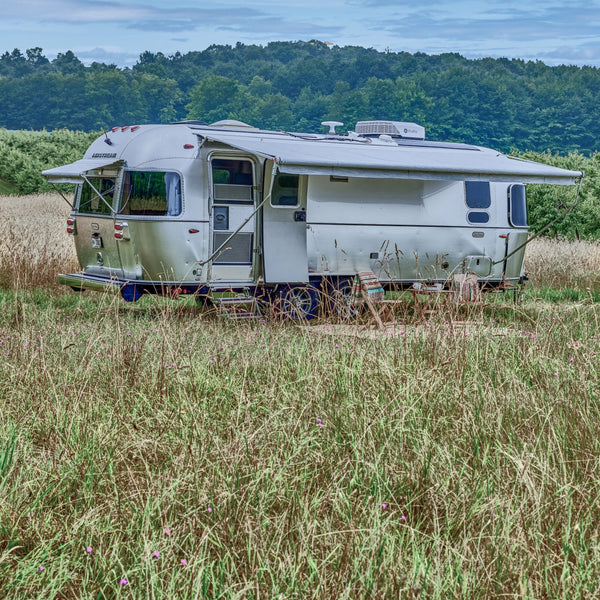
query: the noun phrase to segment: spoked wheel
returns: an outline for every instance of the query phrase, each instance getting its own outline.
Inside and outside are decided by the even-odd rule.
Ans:
[[[333,315],[334,314],[342,319],[353,319],[359,314],[361,305],[357,298],[353,294],[353,279],[341,279],[331,285],[330,294]]]
[[[317,316],[319,305],[319,295],[317,290],[309,286],[287,286],[280,291],[279,297],[282,314],[285,318],[296,320],[309,320]]]

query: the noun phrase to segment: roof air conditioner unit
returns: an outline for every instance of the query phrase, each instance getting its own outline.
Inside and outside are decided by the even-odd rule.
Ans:
[[[358,121],[355,128],[356,133],[362,136],[372,136],[389,135],[393,137],[399,137],[407,139],[425,140],[425,128],[414,123],[391,121],[381,121]]]

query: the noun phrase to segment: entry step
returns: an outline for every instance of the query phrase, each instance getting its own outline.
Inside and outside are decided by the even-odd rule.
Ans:
[[[234,319],[256,319],[262,317],[260,307],[255,297],[251,296],[237,296],[235,297],[228,297],[214,298],[213,300],[219,307],[219,315],[223,317]]]

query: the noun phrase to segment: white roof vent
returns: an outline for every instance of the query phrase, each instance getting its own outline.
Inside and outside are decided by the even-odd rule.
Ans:
[[[224,119],[226,120],[221,120],[211,124],[210,127],[216,127],[230,129],[256,129],[256,128],[243,122],[237,120],[229,119]]]
[[[399,137],[409,139],[425,140],[425,128],[414,123],[391,121],[382,121],[358,121],[355,128],[356,133],[362,136],[375,136],[388,135],[394,137]]]

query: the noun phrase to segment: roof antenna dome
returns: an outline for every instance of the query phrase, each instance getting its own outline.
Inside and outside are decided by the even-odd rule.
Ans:
[[[325,121],[321,123],[324,126],[329,127],[329,134],[334,135],[336,134],[335,127],[339,127],[343,126],[343,122],[333,121]]]

